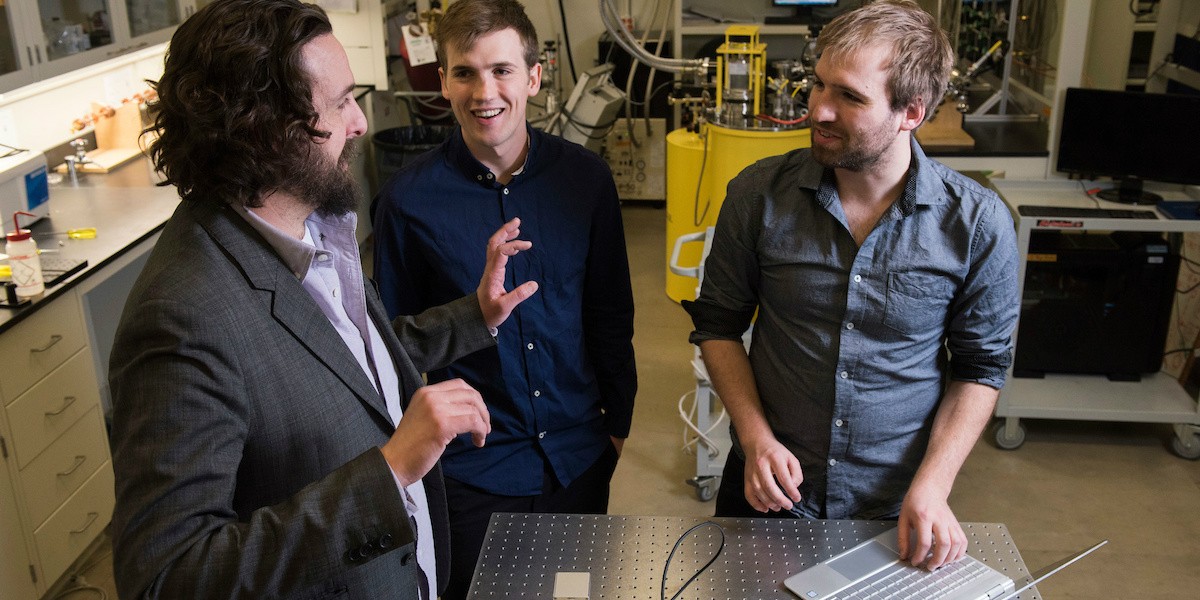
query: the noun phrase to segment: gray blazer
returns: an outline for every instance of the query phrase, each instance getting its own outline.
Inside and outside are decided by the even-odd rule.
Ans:
[[[115,579],[122,598],[417,598],[415,535],[393,476],[378,448],[394,431],[384,402],[320,309],[266,242],[236,213],[219,202],[183,202],[172,216],[128,299],[112,352],[109,375],[114,405],[112,436],[117,498],[113,521]],[[396,361],[405,403],[422,383],[420,374],[492,344],[474,295],[389,325],[373,286],[366,285],[368,309]],[[445,585],[448,562],[447,512],[440,468],[425,477],[438,559],[438,590]]]

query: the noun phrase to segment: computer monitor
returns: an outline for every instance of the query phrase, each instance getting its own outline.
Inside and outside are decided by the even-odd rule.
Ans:
[[[1154,204],[1161,200],[1161,196],[1143,190],[1144,180],[1200,186],[1200,96],[1069,88],[1065,96],[1056,167],[1058,171],[1087,178],[1110,177],[1117,182],[1116,188],[1100,191],[1099,197],[1106,200],[1135,204]]]
[[[816,24],[826,22],[829,17],[814,13],[812,9],[816,7],[831,7],[838,4],[838,0],[772,0],[772,5],[778,7],[792,7],[796,11],[790,16],[769,16],[764,19],[764,23],[771,24]]]

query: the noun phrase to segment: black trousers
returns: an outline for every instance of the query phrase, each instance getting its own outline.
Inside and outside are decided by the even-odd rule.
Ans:
[[[548,466],[544,477],[543,492],[535,496],[507,496],[492,494],[463,482],[447,477],[445,481],[449,511],[451,546],[450,580],[441,600],[464,600],[468,591],[492,514],[496,512],[602,514],[607,512],[611,479],[619,457],[615,447],[609,445],[597,461],[566,487],[560,486]]]

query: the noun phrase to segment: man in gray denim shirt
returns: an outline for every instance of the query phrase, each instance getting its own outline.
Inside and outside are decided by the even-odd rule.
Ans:
[[[1011,359],[1011,336],[1019,309],[1015,236],[1011,216],[997,195],[925,156],[912,134],[943,95],[953,56],[946,38],[931,17],[910,0],[880,1],[840,17],[824,29],[817,43],[816,81],[810,99],[814,147],[759,161],[732,180],[721,211],[699,299],[685,304],[696,326],[690,341],[699,345],[714,387],[727,407],[734,429],[735,452],[728,458],[717,500],[717,516],[762,516],[763,512],[812,518],[899,518],[901,555],[932,570],[965,554],[966,537],[947,501],[957,473],[991,415]],[[748,355],[740,339],[758,310]]]

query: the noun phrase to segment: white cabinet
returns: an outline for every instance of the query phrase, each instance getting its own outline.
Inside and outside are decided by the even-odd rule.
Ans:
[[[7,361],[0,377],[0,433],[3,464],[0,468],[0,545],[4,546],[2,575],[5,600],[35,599],[54,583],[95,539],[110,521],[114,502],[112,465],[100,405],[99,389],[77,293],[71,290],[48,301],[46,305],[0,335],[0,355]]]
[[[167,41],[181,21],[194,12],[197,0],[7,0],[0,11],[0,92],[6,91]]]
[[[995,430],[996,443],[1002,448],[1015,449],[1025,441],[1025,431],[1021,418],[1132,422],[1173,424],[1175,432],[1171,448],[1181,456],[1192,459],[1200,457],[1200,406],[1175,378],[1163,372],[1146,375],[1139,381],[1113,382],[1103,375],[1046,374],[1044,378],[1014,378],[1010,369],[1010,377],[1001,391],[994,415],[1004,421]],[[1152,219],[1085,218],[1049,219],[1019,215],[1018,207],[1024,204],[1084,208],[1096,206],[1080,192],[1078,182],[1063,179],[1040,181],[1015,181],[996,179],[992,183],[1012,211],[1016,221],[1018,250],[1023,258],[1029,254],[1030,241],[1034,230],[1117,231],[1155,232],[1192,234],[1200,232],[1200,221],[1159,217]],[[1023,295],[1028,261],[1022,260],[1017,274]],[[1182,189],[1157,190],[1170,200],[1183,199]],[[1096,200],[1104,209],[1127,209],[1128,205]]]
[[[22,521],[17,507],[14,483],[5,469],[0,468],[0,558],[0,589],[5,590],[6,597],[10,596],[15,599],[35,598],[37,593],[33,577],[33,566],[22,529]]]

